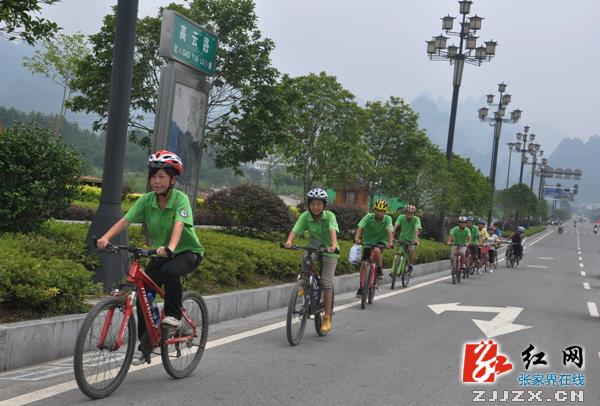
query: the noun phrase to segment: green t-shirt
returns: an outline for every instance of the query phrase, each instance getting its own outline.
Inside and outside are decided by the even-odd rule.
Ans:
[[[193,214],[188,196],[183,192],[173,188],[168,202],[164,209],[159,209],[157,198],[155,192],[150,192],[143,195],[138,199],[125,215],[125,219],[131,223],[145,223],[150,233],[152,248],[157,248],[160,246],[168,246],[175,222],[179,221],[184,223],[184,228],[179,242],[173,253],[177,254],[187,250],[204,256],[204,249],[199,240],[194,230],[193,221]]]
[[[472,241],[473,244],[477,244],[479,240],[480,233],[478,228],[477,225],[472,225],[470,231],[471,231]]]
[[[392,222],[392,218],[387,214],[379,221],[377,221],[374,213],[368,213],[358,222],[358,227],[363,229],[362,237],[364,245],[371,246],[377,243],[387,243],[388,239],[388,232],[392,231],[393,227]]]
[[[416,241],[417,232],[416,230],[422,228],[419,216],[415,216],[410,220],[407,219],[406,215],[400,215],[396,220],[395,225],[400,225],[400,240],[405,242],[409,242]]]
[[[450,232],[450,234],[453,238],[453,244],[457,244],[466,245],[468,239],[471,235],[471,234],[470,230],[466,227],[462,229],[461,230],[459,226],[455,226]]]
[[[300,215],[292,230],[297,235],[305,234],[303,232],[308,231],[310,236],[309,245],[314,248],[317,248],[321,246],[331,247],[332,243],[329,231],[334,230],[339,233],[339,230],[335,214],[329,210],[324,210],[321,215],[319,220],[314,220],[309,210]],[[324,255],[337,257],[337,255],[325,253]]]

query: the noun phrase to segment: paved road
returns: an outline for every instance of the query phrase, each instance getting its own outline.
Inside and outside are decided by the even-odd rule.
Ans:
[[[198,369],[189,378],[176,381],[166,375],[157,357],[149,367],[133,368],[119,389],[110,398],[94,402],[98,404],[163,405],[170,404],[241,405],[303,405],[307,402],[322,405],[468,405],[478,396],[489,401],[497,390],[499,399],[506,395],[538,403],[555,403],[600,405],[600,351],[598,307],[600,300],[600,235],[593,235],[590,224],[580,224],[577,229],[567,226],[562,236],[552,231],[530,239],[521,265],[516,269],[499,268],[495,273],[472,277],[459,285],[452,285],[446,272],[413,279],[410,289],[391,291],[385,286],[372,305],[360,311],[357,300],[348,295],[339,298],[332,333],[320,339],[309,324],[300,346],[290,347],[286,342],[282,311],[275,311],[213,326],[209,337],[210,345]],[[68,360],[37,366],[38,376],[31,369],[0,374],[0,405],[35,404],[58,405],[87,403],[87,399],[75,386]],[[477,344],[489,336],[499,345],[498,353],[507,357],[513,368],[497,377],[495,383],[463,384],[462,378],[464,344]],[[563,349],[580,345],[585,353],[582,369],[571,363],[563,364]],[[534,347],[528,370],[521,354],[531,343]],[[542,351],[547,365],[534,364]],[[518,380],[530,378],[528,387]],[[43,379],[38,378],[55,373],[59,375]],[[557,382],[552,384],[552,374],[556,374]]]

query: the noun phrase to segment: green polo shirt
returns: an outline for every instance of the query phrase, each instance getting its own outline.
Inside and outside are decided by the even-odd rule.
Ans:
[[[465,227],[466,228],[462,229],[461,230],[459,226],[455,226],[450,232],[450,234],[453,238],[453,243],[456,244],[466,245],[469,237],[471,236],[471,232],[470,232],[469,228]]]
[[[416,241],[417,237],[417,229],[422,229],[420,219],[418,216],[414,216],[411,220],[406,219],[408,218],[404,214],[397,217],[395,224],[400,226],[400,240],[405,242],[409,242]]]
[[[367,213],[360,221],[358,224],[359,228],[363,229],[362,236],[363,244],[367,246],[371,246],[378,243],[387,243],[388,239],[388,233],[393,230],[392,218],[386,214],[381,220],[377,220],[374,213]]]
[[[175,222],[183,222],[184,228],[180,240],[173,253],[177,254],[187,250],[204,256],[204,249],[199,240],[194,230],[193,221],[193,214],[188,196],[183,192],[173,188],[165,209],[159,209],[157,198],[155,192],[150,192],[145,194],[138,199],[125,215],[125,219],[131,223],[145,223],[150,233],[152,248],[157,248],[161,246],[168,246]]]
[[[292,230],[297,235],[302,235],[306,231],[308,231],[310,236],[309,245],[314,248],[317,248],[321,246],[331,247],[332,243],[329,231],[334,230],[339,233],[339,229],[335,214],[329,210],[324,210],[319,219],[315,221],[309,210],[300,215]],[[337,257],[339,255],[324,253],[325,256]]]
[[[479,230],[477,226],[478,225],[472,225],[470,229],[471,233],[472,241],[473,244],[477,244],[479,240],[480,234]]]

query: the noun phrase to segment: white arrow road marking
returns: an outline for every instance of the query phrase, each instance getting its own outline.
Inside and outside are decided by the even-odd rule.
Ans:
[[[444,304],[429,305],[430,309],[438,315],[446,311],[482,312],[493,313],[499,313],[493,319],[489,321],[472,319],[473,321],[482,331],[488,338],[510,333],[525,329],[531,328],[531,326],[522,325],[513,323],[523,309],[518,307],[498,307],[476,306],[460,306],[460,303],[448,303]]]

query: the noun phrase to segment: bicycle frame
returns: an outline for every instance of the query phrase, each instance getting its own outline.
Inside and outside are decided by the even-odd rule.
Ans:
[[[362,270],[360,277],[360,284],[361,288],[365,286],[367,275],[368,270],[374,266],[376,267],[377,260],[381,254],[382,247],[378,245],[373,245],[371,248],[369,259],[368,261],[364,261],[365,265]],[[370,288],[374,287],[375,281],[375,276],[376,272],[371,272],[368,283],[368,287]],[[373,248],[379,248],[379,253],[377,254]]]
[[[160,344],[161,336],[160,324],[155,326],[152,316],[151,309],[146,293],[147,291],[145,285],[151,290],[162,297],[165,295],[164,290],[157,285],[143,270],[135,257],[131,262],[127,278],[128,282],[134,285],[133,291],[125,297],[124,312],[124,316],[120,326],[115,346],[113,350],[120,348],[123,342],[123,336],[128,322],[133,313],[133,306],[136,296],[139,296],[140,305],[144,311],[142,312],[151,344],[154,349]],[[191,319],[183,307],[182,310],[182,316],[192,328],[191,334],[185,336],[173,338],[165,340],[165,344],[173,344],[188,341],[190,337],[196,336],[198,327]],[[102,347],[111,324],[111,320],[115,309],[111,309],[106,316],[97,345],[98,349]],[[121,296],[122,292],[116,289],[113,296]],[[161,321],[164,317],[164,309],[160,316]]]
[[[455,262],[456,260],[456,273],[461,272],[462,266],[462,255],[461,251],[462,245],[456,245],[456,243],[453,247],[453,258]],[[465,261],[467,261],[466,255],[467,257],[468,253],[468,248],[467,246],[467,251],[465,254]]]

